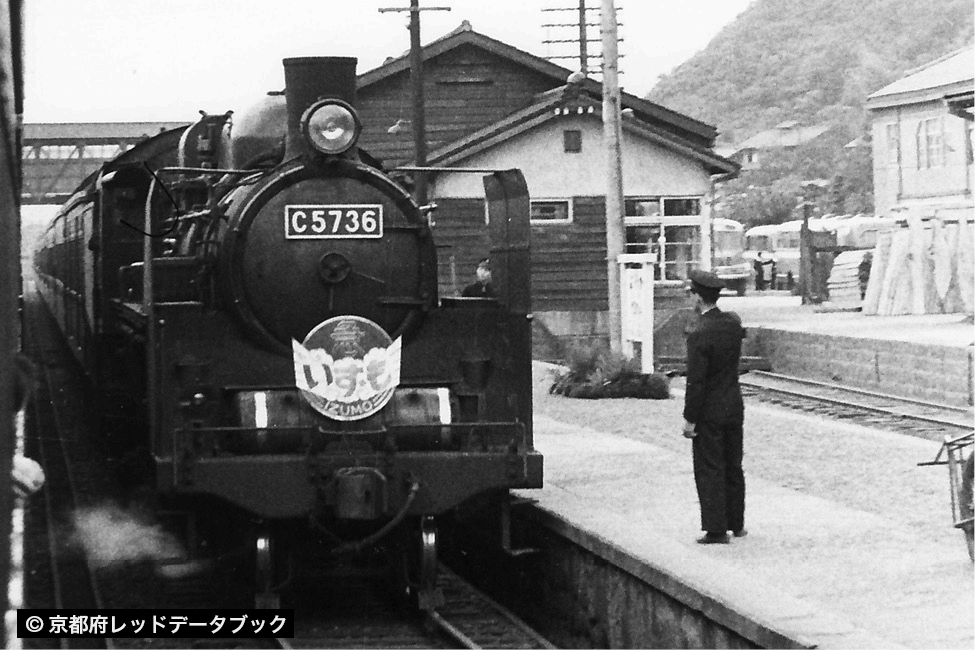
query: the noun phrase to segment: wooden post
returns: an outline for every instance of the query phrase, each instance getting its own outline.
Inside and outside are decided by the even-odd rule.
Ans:
[[[21,290],[20,170],[21,166],[20,131],[22,120],[23,90],[21,70],[22,52],[22,4],[18,2],[2,3],[0,14],[0,82],[0,106],[4,110],[0,116],[0,474],[5,480],[0,500],[0,579],[5,587],[0,597],[1,610],[6,612],[9,605],[7,587],[10,576],[10,539],[13,492],[10,479],[17,435],[15,393],[15,358],[21,347],[21,330],[19,316],[19,297]],[[8,645],[14,637],[8,635],[4,624],[0,629],[0,641]]]
[[[415,158],[415,165],[419,167],[426,167],[426,148],[423,86],[422,53],[420,38],[419,0],[411,0],[409,29],[410,33],[410,79],[412,102],[412,112]],[[426,204],[427,195],[426,186],[426,173],[417,171],[415,178],[415,185],[414,192],[417,203],[421,205]]]
[[[621,301],[620,271],[617,259],[624,251],[624,238],[623,221],[624,205],[622,181],[621,144],[621,107],[618,80],[618,57],[617,24],[613,0],[602,0],[601,17],[603,68],[603,98],[602,109],[604,138],[607,156],[607,188],[605,204],[608,287],[608,319],[610,349],[615,352],[622,352]]]
[[[418,0],[411,0],[409,9],[393,8],[379,8],[380,13],[410,11],[409,29],[410,33],[410,82],[412,105],[412,128],[414,139],[414,163],[416,167],[426,167],[426,142],[422,62],[422,50],[420,36],[420,11],[426,10],[441,11],[450,11],[450,7],[428,7],[421,9]],[[415,177],[414,198],[418,204],[423,205],[427,202],[426,173],[417,171]]]
[[[811,303],[812,271],[812,262],[811,237],[809,223],[814,205],[812,202],[807,200],[802,204],[803,212],[803,218],[800,233],[800,284],[801,304],[805,305]]]
[[[586,0],[579,0],[579,28],[580,50],[580,70],[584,75],[588,75],[588,62],[587,39],[587,17]]]

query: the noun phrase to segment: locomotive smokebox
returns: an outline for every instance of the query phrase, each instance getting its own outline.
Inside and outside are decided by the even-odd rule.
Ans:
[[[285,75],[285,93],[287,104],[288,127],[285,160],[291,159],[298,155],[314,152],[302,134],[301,125],[302,114],[313,104],[320,99],[339,99],[355,107],[357,82],[356,73],[357,59],[353,57],[301,57],[283,59]]]

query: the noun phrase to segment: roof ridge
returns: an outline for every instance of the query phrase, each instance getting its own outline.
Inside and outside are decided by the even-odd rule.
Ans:
[[[459,44],[472,43],[488,50],[497,55],[515,60],[534,69],[544,75],[564,83],[572,71],[543,57],[484,33],[475,30],[462,22],[461,27],[422,46],[422,55],[424,62]],[[716,135],[715,127],[678,111],[621,90],[621,97],[623,104],[650,115],[698,138],[712,141]],[[408,70],[408,56],[388,58],[380,65],[357,75],[360,89],[391,75]],[[580,85],[601,95],[601,84],[587,77]]]
[[[916,74],[956,56],[968,49],[973,49],[975,46],[975,42],[967,44],[941,56],[936,59],[904,72],[900,78],[904,78]]]

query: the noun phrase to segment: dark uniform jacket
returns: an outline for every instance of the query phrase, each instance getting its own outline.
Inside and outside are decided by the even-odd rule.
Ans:
[[[700,317],[699,324],[689,333],[687,343],[687,378],[683,416],[690,423],[706,422],[727,423],[743,421],[743,404],[738,379],[738,368],[745,331],[737,314],[713,308]]]
[[[462,293],[462,297],[483,297],[490,298],[497,297],[492,283],[481,284],[479,281],[466,286]]]

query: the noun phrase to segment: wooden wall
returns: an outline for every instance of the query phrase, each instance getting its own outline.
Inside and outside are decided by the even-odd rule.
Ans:
[[[607,287],[604,197],[574,197],[574,218],[572,223],[532,226],[532,290],[534,311],[602,311],[607,309]],[[434,231],[439,253],[439,273],[441,296],[457,296],[462,288],[473,281],[478,260],[489,256],[490,244],[484,219],[484,201],[476,199],[438,199]],[[457,285],[453,287],[451,275],[451,256],[456,270]]]
[[[466,43],[424,63],[424,98],[428,151],[432,151],[482,127],[495,122],[530,104],[535,95],[557,86],[552,79],[519,64]],[[397,134],[390,134],[386,131],[400,119],[411,120],[412,112],[408,70],[392,75],[359,90],[357,100],[363,124],[362,147],[391,166],[410,162],[413,157],[413,136],[409,129]]]

